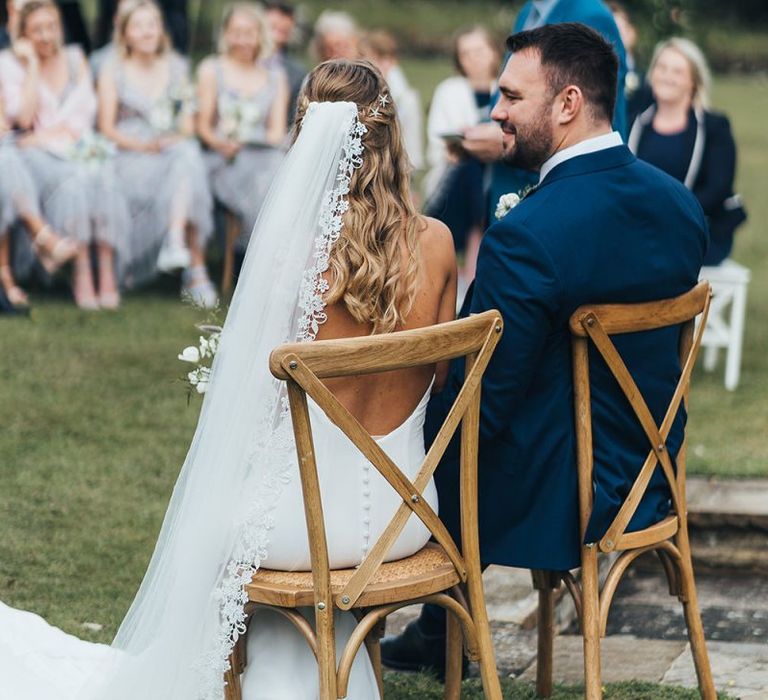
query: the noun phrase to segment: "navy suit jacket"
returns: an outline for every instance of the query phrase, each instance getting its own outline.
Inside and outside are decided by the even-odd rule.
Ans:
[[[556,166],[537,189],[486,232],[479,254],[476,281],[462,313],[499,309],[506,327],[483,381],[480,432],[479,483],[480,544],[483,563],[565,571],[580,565],[576,458],[569,316],[585,303],[631,303],[677,296],[695,286],[708,241],[706,220],[697,199],[679,182],[638,159],[623,145],[570,159]],[[648,441],[606,366],[591,353],[595,456],[595,499],[586,541],[598,541],[610,524],[650,449]],[[660,424],[680,374],[678,355],[679,327],[616,337],[614,341]],[[436,472],[441,516],[457,536],[458,530],[458,452],[455,439]],[[669,492],[659,468],[628,530],[651,525],[669,514]],[[463,381],[463,361],[452,362],[446,388],[429,402],[425,435],[430,445]],[[682,440],[685,415],[679,412],[667,444],[674,456]]]
[[[611,12],[601,0],[559,0],[545,19],[545,24],[553,24],[567,22],[580,22],[599,32],[603,37],[613,45],[619,58],[617,101],[614,114],[613,127],[625,138],[627,133],[626,101],[623,88],[627,69],[625,49]],[[493,164],[489,197],[489,217],[493,216],[499,197],[505,193],[518,192],[528,185],[533,184],[538,180],[538,174],[512,167],[499,162]],[[521,10],[517,18],[513,29],[514,33],[522,31],[532,7],[532,2],[527,2]]]

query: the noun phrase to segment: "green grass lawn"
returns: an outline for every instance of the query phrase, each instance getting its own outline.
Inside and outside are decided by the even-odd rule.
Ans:
[[[442,700],[444,687],[426,675],[400,674],[390,672],[385,674],[385,700]],[[698,691],[638,682],[609,683],[605,688],[604,700],[696,700],[700,697]],[[533,686],[508,679],[502,679],[502,689],[504,700],[533,700],[537,697]],[[484,696],[480,679],[463,681],[461,697],[466,700],[482,700]],[[551,696],[552,700],[581,700],[584,696],[583,688],[557,686]],[[720,698],[725,698],[725,694],[720,694]]]
[[[193,324],[203,316],[180,303],[174,290],[167,286],[127,297],[119,313],[88,314],[78,311],[64,295],[33,293],[34,313],[31,320],[0,316],[0,601],[40,613],[54,624],[80,636],[99,641],[110,641],[143,575],[175,479],[193,432],[200,404],[196,398],[188,405],[184,387],[177,379],[184,371],[175,354],[197,338]],[[692,396],[690,471],[739,477],[768,475],[768,447],[765,440],[768,396],[768,239],[764,226],[768,218],[768,151],[763,122],[768,110],[768,80],[732,78],[717,83],[716,102],[731,115],[740,149],[739,187],[750,209],[751,221],[739,234],[734,256],[752,269],[742,385],[734,394],[724,391],[721,371],[711,377],[697,371]],[[392,676],[388,682],[392,697],[437,697],[437,691],[426,679]],[[426,94],[451,68],[444,62],[407,63],[414,81]],[[610,688],[608,698],[680,698],[696,696],[637,685]],[[532,698],[529,687],[510,682],[507,698]],[[104,629],[93,633],[81,627],[84,622],[98,622]],[[561,690],[558,698],[579,698],[579,690]]]

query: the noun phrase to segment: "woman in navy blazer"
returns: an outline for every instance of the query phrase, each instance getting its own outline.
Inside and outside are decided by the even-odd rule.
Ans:
[[[736,163],[736,147],[727,117],[708,110],[709,72],[704,56],[695,44],[686,39],[674,38],[657,45],[649,71],[649,79],[655,102],[636,118],[631,128],[628,145],[638,157],[658,167],[685,184],[698,199],[708,219],[711,239],[704,265],[717,265],[730,254],[736,229],[747,217],[740,199],[733,191]]]

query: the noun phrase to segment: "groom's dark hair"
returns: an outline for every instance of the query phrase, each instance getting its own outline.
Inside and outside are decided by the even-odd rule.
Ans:
[[[511,53],[534,49],[539,54],[541,65],[545,70],[552,95],[556,94],[569,85],[575,85],[580,88],[595,117],[612,121],[617,95],[618,58],[613,46],[597,32],[584,24],[571,22],[546,25],[535,29],[520,32],[508,37],[506,44]]]

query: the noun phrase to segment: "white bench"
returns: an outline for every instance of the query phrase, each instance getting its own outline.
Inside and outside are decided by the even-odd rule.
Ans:
[[[703,365],[706,371],[712,371],[716,366],[720,348],[726,348],[725,377],[725,388],[732,391],[738,386],[739,380],[746,309],[747,289],[751,275],[749,269],[727,258],[719,266],[703,267],[700,273],[700,279],[707,279],[711,284],[713,295],[707,324],[702,341],[704,352]]]

